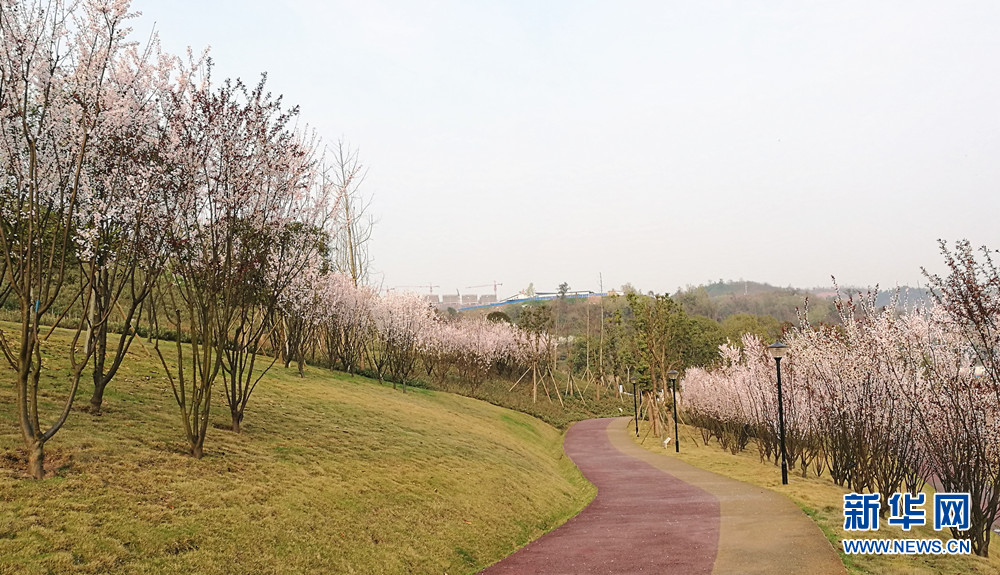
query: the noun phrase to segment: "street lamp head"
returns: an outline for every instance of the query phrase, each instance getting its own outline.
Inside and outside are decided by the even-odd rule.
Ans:
[[[677,379],[679,372],[675,370],[671,370],[667,372],[667,374],[668,378],[672,381]]]
[[[788,346],[780,341],[776,341],[776,342],[768,346],[767,348],[771,356],[776,359],[780,359],[785,356]]]

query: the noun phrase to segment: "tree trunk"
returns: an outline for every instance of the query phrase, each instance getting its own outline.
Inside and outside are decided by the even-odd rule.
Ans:
[[[100,416],[102,413],[103,395],[106,388],[106,382],[99,384],[98,377],[95,372],[95,382],[94,391],[90,400],[90,404],[88,410],[92,415]]]
[[[192,447],[191,453],[194,458],[199,459],[203,458],[203,446],[195,443]]]
[[[661,436],[659,425],[659,414],[657,405],[656,405],[654,392],[647,392],[645,395],[647,399],[647,412],[651,428],[651,432],[654,436],[659,437]]]
[[[241,433],[240,425],[242,418],[241,414],[234,412],[232,414],[232,425],[231,429],[233,432],[238,434]]]
[[[92,334],[88,333],[88,343],[94,347],[94,362],[93,375],[94,391],[91,398],[88,410],[92,415],[101,415],[101,411],[103,400],[103,395],[109,379],[105,374],[105,366],[107,347],[107,326],[105,322],[97,327],[97,333]],[[93,311],[96,305],[91,305],[91,311]]]
[[[29,453],[28,470],[30,475],[35,479],[41,480],[44,476],[44,441],[38,436],[29,448]]]

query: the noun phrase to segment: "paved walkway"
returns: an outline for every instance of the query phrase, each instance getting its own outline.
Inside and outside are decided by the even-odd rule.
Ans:
[[[626,430],[627,418],[582,421],[569,428],[563,449],[599,491],[592,503],[567,523],[483,571],[484,575],[513,574],[624,574],[628,573],[727,574],[805,573],[839,575],[846,572],[837,555],[817,526],[788,499],[776,493],[690,466],[678,459],[650,452],[633,443]]]

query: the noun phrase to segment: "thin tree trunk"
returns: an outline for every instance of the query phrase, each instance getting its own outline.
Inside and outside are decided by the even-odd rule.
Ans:
[[[89,404],[88,411],[94,415],[101,415],[103,400],[103,395],[107,386],[108,380],[105,376],[104,371],[107,347],[106,331],[107,331],[106,323],[102,323],[98,328],[98,334],[93,339],[88,332],[88,342],[93,341],[95,347],[94,352],[94,360],[93,377],[94,389]]]
[[[28,473],[35,479],[43,479],[44,475],[44,439],[40,437],[36,437],[29,449]]]
[[[106,389],[107,383],[95,373],[94,390],[90,399],[88,411],[93,415],[99,416],[102,415],[103,395]]]

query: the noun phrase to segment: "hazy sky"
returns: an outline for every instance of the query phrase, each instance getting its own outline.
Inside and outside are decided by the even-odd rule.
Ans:
[[[1000,4],[994,1],[806,2],[606,1],[308,1],[134,0],[136,33],[147,33],[155,25],[168,52],[210,46],[218,77],[254,79],[267,70],[270,88],[303,109],[301,117],[333,143],[340,137],[358,149],[369,171],[365,185],[377,223],[371,246],[377,278],[387,287],[437,284],[433,293],[492,292],[465,287],[501,281],[501,298],[533,284],[538,291],[554,290],[564,280],[574,289],[610,288],[629,282],[644,290],[666,291],[719,279],[745,279],[802,287],[828,285],[832,274],[843,284],[918,284],[921,265],[940,270],[937,238],[1000,246]]]

